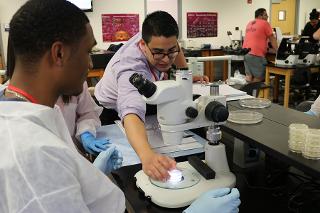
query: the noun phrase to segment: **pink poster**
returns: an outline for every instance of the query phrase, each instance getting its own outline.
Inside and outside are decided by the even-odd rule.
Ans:
[[[137,33],[139,32],[139,14],[102,14],[102,28],[103,42],[104,42],[127,41],[128,40]]]
[[[218,14],[213,12],[188,12],[187,15],[187,38],[206,37],[217,37],[217,20]]]

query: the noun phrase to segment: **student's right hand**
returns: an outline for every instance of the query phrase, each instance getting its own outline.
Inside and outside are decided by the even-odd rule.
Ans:
[[[150,151],[149,153],[144,154],[144,155],[141,159],[142,164],[142,168],[145,174],[149,176],[151,178],[155,180],[163,181],[167,180],[170,176],[168,172],[168,171],[176,168],[176,164],[175,160],[169,157]]]

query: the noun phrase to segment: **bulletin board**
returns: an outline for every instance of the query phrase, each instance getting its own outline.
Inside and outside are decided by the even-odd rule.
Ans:
[[[187,15],[187,38],[208,37],[217,37],[217,31],[218,27],[217,25],[218,13],[212,12],[188,12]]]
[[[139,32],[139,14],[102,14],[102,30],[103,42],[108,42],[125,41],[129,40],[132,37]]]

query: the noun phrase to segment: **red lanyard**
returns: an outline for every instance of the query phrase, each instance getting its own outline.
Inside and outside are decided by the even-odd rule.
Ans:
[[[150,65],[148,63],[149,69],[155,80],[155,81],[164,80],[168,80],[168,76],[167,73],[161,72],[160,71],[160,76],[159,78],[155,71],[155,69],[152,69]]]
[[[148,63],[149,67],[149,68],[155,80],[155,81],[159,81],[159,78],[155,72],[154,69],[151,68],[149,64]]]
[[[10,90],[15,92],[21,95],[26,98],[26,99],[32,103],[38,103],[38,102],[33,96],[26,92],[20,89],[9,84],[7,88]]]

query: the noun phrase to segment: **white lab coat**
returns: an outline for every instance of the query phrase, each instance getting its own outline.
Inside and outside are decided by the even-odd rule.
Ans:
[[[122,191],[116,186],[101,172],[97,169],[77,152],[72,141],[61,113],[59,109],[54,109],[41,105],[24,102],[16,102],[4,101],[0,103],[0,173],[0,212],[54,212],[65,213],[76,212],[124,212],[125,208],[125,200]]]
[[[70,101],[68,104],[64,104],[62,99],[60,96],[56,104],[59,106],[66,122],[70,133],[73,139],[79,140],[81,134],[87,131],[96,136],[96,129],[101,126],[100,118],[99,117],[102,112],[102,107],[99,107],[94,101],[88,91],[88,86],[86,82],[84,82],[83,87],[83,91],[80,95],[76,96],[72,96]]]
[[[320,117],[320,96],[318,96],[318,97],[312,105],[311,107],[311,111],[315,113],[317,117]]]

